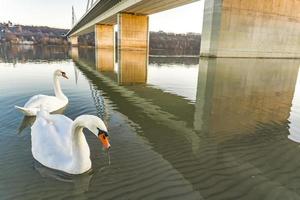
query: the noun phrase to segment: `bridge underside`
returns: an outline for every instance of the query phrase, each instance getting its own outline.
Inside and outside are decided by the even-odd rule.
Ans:
[[[198,1],[200,0],[121,0],[109,0],[107,1],[98,1],[79,21],[70,31],[67,36],[76,36],[86,34],[94,31],[94,24],[118,24],[118,13],[129,13],[141,15],[148,15],[160,12],[181,6],[187,4]]]
[[[203,30],[201,41],[201,50],[200,55],[203,57],[239,57],[272,58],[300,58],[300,1],[298,0],[237,0],[205,0],[205,4]],[[86,33],[95,31],[95,26],[104,25],[111,25],[118,24],[119,28],[119,33],[118,60],[122,65],[124,60],[127,60],[124,56],[132,57],[133,52],[136,50],[145,52],[144,58],[140,63],[146,63],[148,54],[148,15],[193,2],[198,0],[114,0],[110,1],[98,1],[94,7],[69,31],[68,36],[72,38],[71,43],[77,45],[77,36]],[[96,46],[98,49],[102,39],[96,35]],[[111,34],[110,38],[114,38],[113,30],[106,34]],[[120,22],[123,20],[128,20],[125,26]],[[109,57],[114,58],[114,49]],[[132,45],[128,48],[129,43]],[[193,18],[189,23],[193,22]],[[126,35],[121,34],[126,32]]]

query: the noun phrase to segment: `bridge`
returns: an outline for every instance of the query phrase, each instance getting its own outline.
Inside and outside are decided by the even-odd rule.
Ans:
[[[300,58],[300,1],[298,0],[234,0],[205,0],[204,19],[200,55],[204,57],[245,57],[268,58]],[[103,49],[110,49],[110,57],[114,57],[115,53],[114,48],[114,25],[118,24],[118,61],[121,65],[133,55],[132,51],[139,51],[143,58],[143,63],[147,64],[148,53],[149,15],[197,1],[196,0],[108,0],[98,0],[88,9],[86,13],[71,29],[67,35],[74,46],[78,45],[78,36],[95,31],[95,42],[96,48]],[[188,23],[193,23],[196,19],[192,19]]]

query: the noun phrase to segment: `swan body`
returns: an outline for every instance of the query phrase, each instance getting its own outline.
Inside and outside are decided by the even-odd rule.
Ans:
[[[85,126],[87,128],[98,137],[106,149],[110,148],[107,135],[107,129],[103,121],[98,117],[91,115],[82,115],[76,118],[74,121],[64,115],[56,114],[49,114],[48,111],[42,109],[41,111],[38,111],[36,120],[31,128],[32,153],[34,158],[39,162],[45,166],[71,174],[80,174],[87,171],[91,168],[90,151],[89,146],[82,131]]]
[[[51,113],[65,107],[68,103],[68,99],[62,92],[58,78],[61,77],[68,78],[64,72],[60,70],[56,70],[53,75],[54,87],[55,96],[41,95],[43,94],[33,96],[25,103],[24,107],[16,106],[14,107],[23,113],[27,116],[36,116],[37,113],[40,109],[40,107],[44,107],[43,108]]]

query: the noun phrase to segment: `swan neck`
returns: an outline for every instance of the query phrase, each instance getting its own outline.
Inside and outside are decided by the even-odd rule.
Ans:
[[[85,163],[90,162],[90,151],[86,141],[85,137],[83,133],[83,128],[85,127],[83,121],[79,119],[75,119],[75,120],[72,127],[72,137],[71,135],[72,141],[72,150],[74,161],[73,159],[73,164],[78,167],[75,168],[83,168],[85,167],[84,164],[87,164]]]
[[[82,137],[84,137],[83,130],[84,126],[83,125],[80,121],[76,119],[73,124],[72,129],[71,137],[72,139],[72,151],[76,153],[81,148]]]
[[[61,99],[66,99],[66,97],[62,91],[61,88],[59,80],[57,75],[54,75],[53,79],[54,85],[54,90],[55,96]]]

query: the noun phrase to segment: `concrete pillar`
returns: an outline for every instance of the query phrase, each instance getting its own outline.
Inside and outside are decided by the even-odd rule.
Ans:
[[[113,49],[114,47],[114,25],[104,24],[96,24],[95,27],[95,46],[96,48]]]
[[[96,57],[96,66],[99,71],[114,71],[114,62],[115,64],[114,55],[115,55],[114,50],[114,25],[110,25],[99,24],[95,25],[95,43],[96,51],[95,49]]]
[[[72,44],[70,45],[74,47],[78,46],[78,36],[72,36],[70,37],[69,38],[69,42]]]
[[[125,13],[119,13],[118,16],[118,24],[119,28],[118,37],[118,52],[119,74],[119,84],[146,83],[147,74],[148,56],[148,52],[149,44],[148,46],[149,37],[149,33],[148,28],[149,24],[149,20],[148,16],[141,15],[137,15]]]
[[[203,28],[201,46],[201,56],[208,57],[241,57],[276,58],[300,58],[300,4],[298,0],[253,0],[249,1],[233,0],[206,0],[205,4]]]

